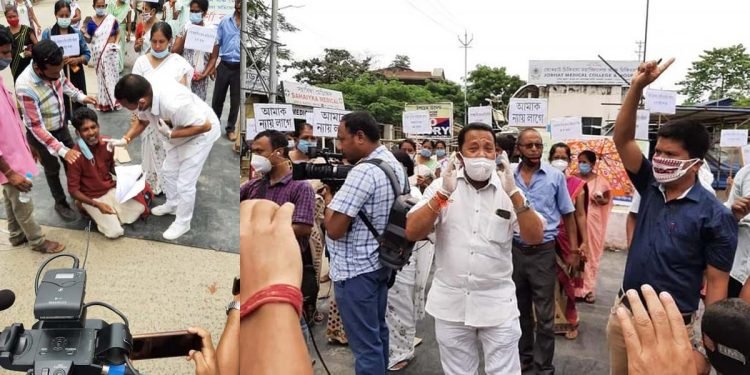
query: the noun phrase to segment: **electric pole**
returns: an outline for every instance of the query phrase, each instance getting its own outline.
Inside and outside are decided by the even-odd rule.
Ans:
[[[240,21],[240,42],[241,46],[240,51],[240,62],[241,72],[240,76],[241,94],[240,125],[239,127],[241,138],[244,139],[243,135],[247,128],[246,121],[247,116],[246,109],[247,93],[250,89],[250,87],[244,87],[248,84],[246,77],[248,76],[244,73],[248,70],[247,63],[247,34],[245,28],[248,16],[248,7],[247,0],[241,0]]]
[[[473,34],[470,40],[468,36],[466,29],[465,31],[463,40],[459,35],[458,39],[461,46],[465,51],[464,91],[464,126],[468,125],[467,124],[468,108],[467,91],[468,69],[468,51],[473,40]]]
[[[270,52],[269,77],[269,103],[276,103],[277,91],[277,71],[278,31],[278,0],[272,0],[272,16],[271,29]]]
[[[638,48],[635,52],[637,55],[638,62],[643,60],[643,52],[644,42],[642,41],[637,41],[635,42]]]

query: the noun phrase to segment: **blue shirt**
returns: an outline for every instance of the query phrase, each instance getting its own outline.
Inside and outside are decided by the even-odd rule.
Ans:
[[[730,272],[737,244],[738,225],[731,211],[720,203],[714,195],[697,183],[682,197],[667,202],[660,186],[653,177],[652,164],[644,157],[638,174],[627,173],[641,196],[639,211],[623,279],[623,290],[634,289],[639,291],[642,284],[650,284],[657,292],[668,291],[675,300],[679,309],[684,315],[698,310],[704,271],[708,264],[722,271]]]
[[[379,258],[377,240],[358,216],[359,211],[363,211],[378,232],[382,233],[385,228],[391,208],[395,199],[393,188],[384,171],[374,164],[364,164],[359,162],[348,174],[344,183],[331,202],[328,207],[334,211],[344,214],[352,218],[352,225],[343,238],[334,240],[326,236],[326,242],[330,257],[330,276],[333,281],[343,281],[365,273],[372,272],[382,268]],[[388,163],[395,173],[403,189],[406,183],[405,173],[403,167],[386,147],[381,145],[367,157],[362,160],[380,159]]]
[[[234,19],[234,15],[235,14],[224,16],[223,18],[218,26],[216,44],[219,44],[219,56],[222,61],[233,63],[240,63],[240,31]]]
[[[515,174],[516,185],[521,189],[532,208],[542,215],[546,222],[544,230],[544,242],[548,242],[554,240],[558,233],[558,229],[562,215],[573,213],[575,209],[569,195],[565,175],[561,172],[550,165],[546,164],[541,164],[540,168],[533,174],[528,187],[525,183],[520,173],[521,165],[516,169]],[[520,236],[517,232],[514,236],[514,242],[522,243]]]

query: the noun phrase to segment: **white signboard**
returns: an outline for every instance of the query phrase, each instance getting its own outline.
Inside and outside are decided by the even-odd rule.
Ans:
[[[244,86],[241,87],[244,91],[252,93],[265,95],[267,92],[267,87],[270,81],[269,74],[266,70],[259,75],[255,69],[250,68],[245,71],[245,77]]]
[[[294,125],[294,121],[292,111],[292,106],[288,104],[268,104],[254,103],[255,124],[258,132],[269,130],[275,130],[283,132],[290,132],[295,130]]]
[[[315,116],[314,112],[310,112],[305,114],[305,122],[308,124],[313,125],[315,121]]]
[[[429,111],[425,110],[417,110],[413,111],[404,111],[402,114],[402,121],[403,131],[408,134],[432,134],[431,120]]]
[[[554,118],[550,120],[550,131],[552,140],[557,141],[580,139],[582,138],[582,122],[581,117],[564,117],[560,118]]]
[[[635,139],[648,140],[649,127],[650,117],[650,112],[647,110],[638,110],[636,116],[636,128]]]
[[[529,76],[528,83],[538,85],[615,85],[619,86],[627,84],[622,79],[605,64],[599,60],[531,60],[529,63]],[[640,63],[639,61],[608,61],[626,80],[630,79]]]
[[[486,124],[492,126],[492,106],[482,106],[480,107],[469,107],[468,112],[468,123],[472,123],[477,122]]]
[[[205,26],[205,27],[194,25],[188,25],[184,48],[209,53],[213,51],[216,42],[217,32],[217,28],[213,26]]]
[[[535,99],[511,98],[509,105],[509,111],[508,126],[526,127],[542,127],[546,126],[547,118],[547,99]]]
[[[645,99],[646,107],[651,113],[670,114],[676,114],[676,92],[672,91],[658,90],[647,90]]]
[[[211,0],[209,3],[209,8],[204,19],[204,23],[218,25],[223,17],[233,15],[235,11],[235,0]]]
[[[255,120],[256,119],[247,119],[247,123],[246,138],[245,136],[246,141],[252,142],[257,134],[258,133],[256,129]]]
[[[293,105],[292,107],[293,113],[293,117],[298,120],[306,120],[308,114],[312,114],[313,112],[313,108],[311,107]]]
[[[720,143],[720,147],[740,147],[744,146],[748,144],[748,129],[727,129],[721,130]]]
[[[349,111],[320,108],[314,108],[314,121],[313,134],[317,137],[330,137],[334,138],[337,137],[340,120],[345,114],[349,113]]]
[[[80,55],[80,47],[78,33],[62,35],[51,35],[51,40],[55,42],[58,46],[64,48],[64,56],[76,56]]]
[[[293,82],[283,81],[283,90],[286,103],[311,107],[335,109],[344,110],[344,100],[341,92]]]

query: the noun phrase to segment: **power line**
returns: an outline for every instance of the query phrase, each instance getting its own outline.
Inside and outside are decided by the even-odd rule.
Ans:
[[[423,15],[423,16],[427,18],[445,31],[446,31],[452,34],[458,34],[454,31],[449,29],[442,23],[441,23],[431,16],[423,11],[415,5],[413,4],[411,0],[406,0],[406,3],[419,13]]]
[[[444,6],[442,4],[439,0],[428,0],[427,3],[431,4],[434,9],[438,11],[433,14],[437,14],[439,13],[447,19],[454,26],[458,26],[459,29],[465,29],[465,25],[461,23],[455,15]]]

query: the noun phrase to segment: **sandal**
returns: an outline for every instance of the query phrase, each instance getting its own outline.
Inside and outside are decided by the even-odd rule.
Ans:
[[[578,337],[579,331],[578,333],[578,328],[579,327],[575,326],[565,333],[565,338],[569,340],[574,340]]]
[[[585,303],[590,304],[594,304],[596,301],[596,299],[592,292],[589,292],[583,299]]]
[[[33,251],[39,252],[45,254],[53,254],[62,252],[66,246],[60,243],[48,240],[45,240],[42,244],[32,248]]]
[[[390,368],[388,370],[391,372],[397,372],[402,370],[406,368],[410,364],[410,360],[404,360],[400,362],[399,362]]]

